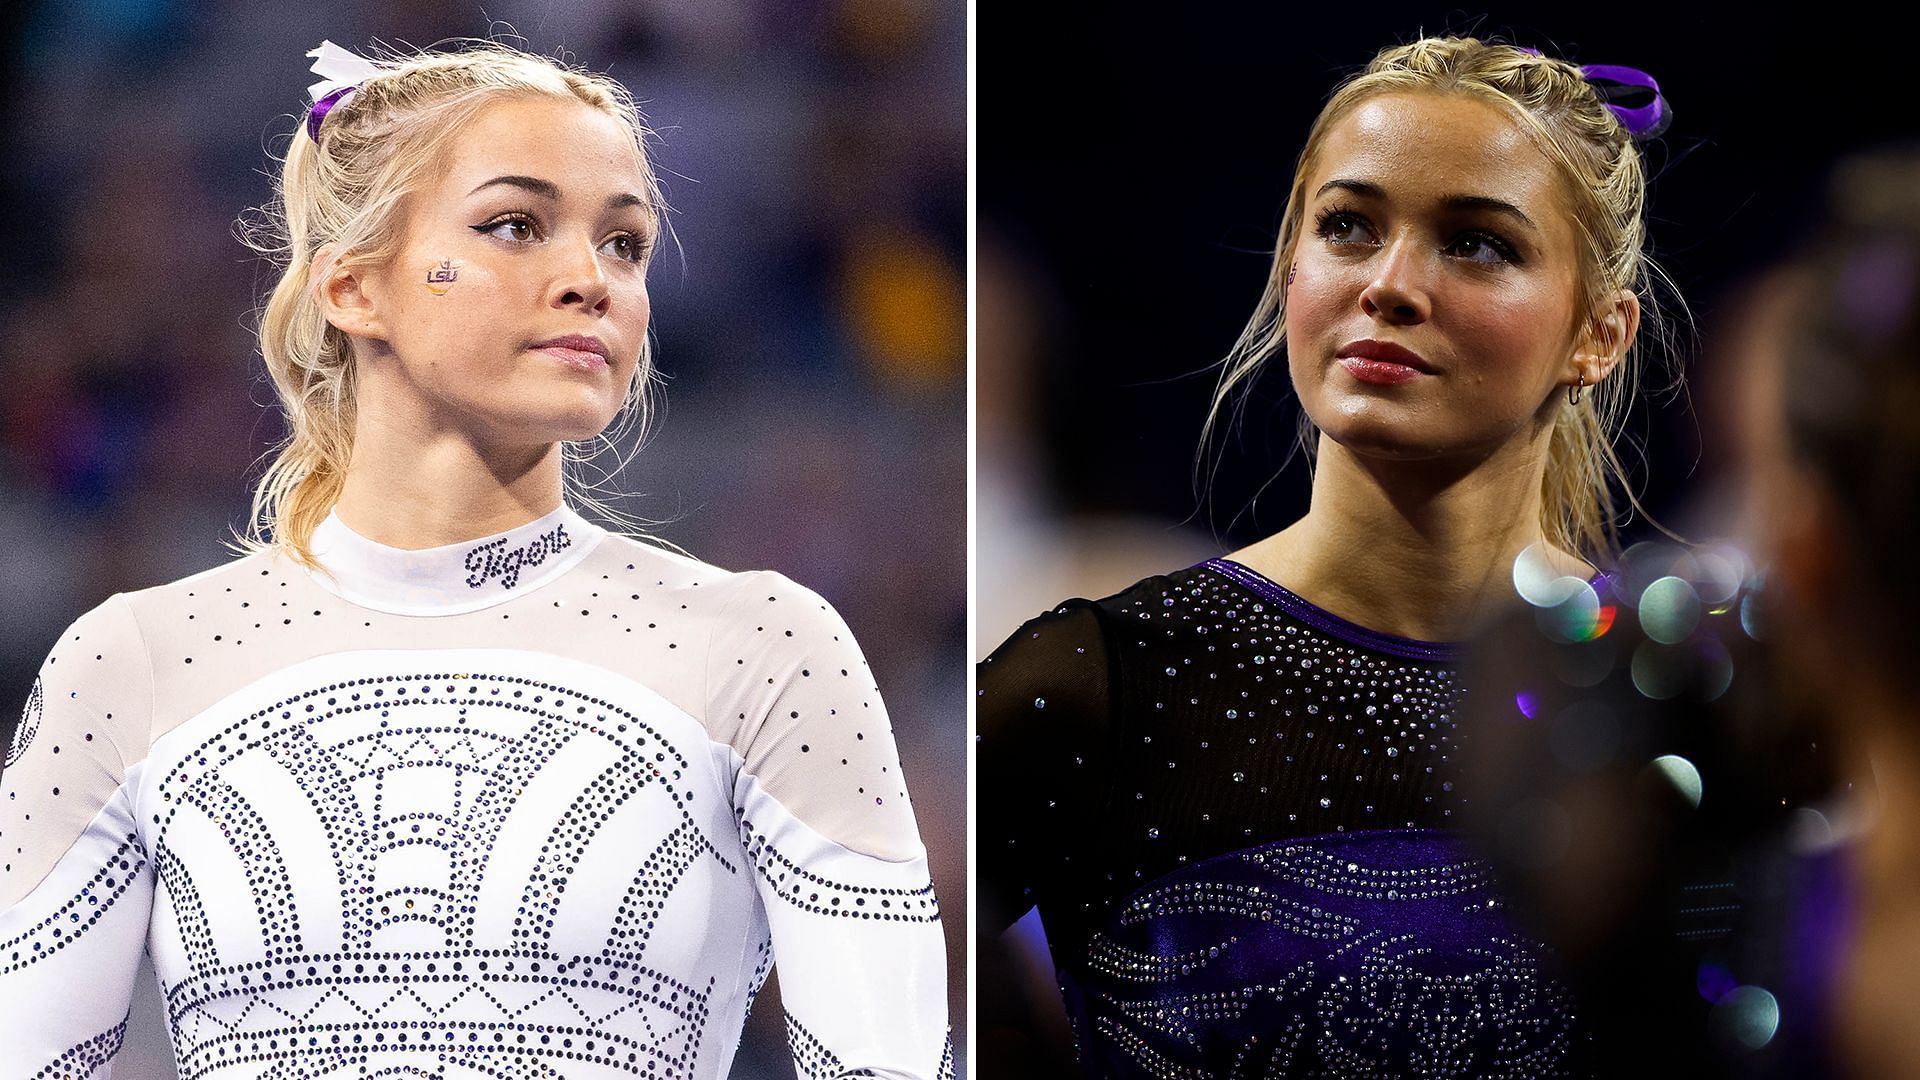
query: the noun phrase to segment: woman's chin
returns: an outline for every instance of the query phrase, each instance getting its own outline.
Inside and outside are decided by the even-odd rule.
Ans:
[[[1340,402],[1330,415],[1313,417],[1318,429],[1334,442],[1355,455],[1389,460],[1426,460],[1446,456],[1454,447],[1451,441],[1427,430],[1422,417],[1403,407],[1379,401]]]
[[[1481,458],[1484,454],[1462,444],[1457,440],[1424,433],[1411,425],[1382,422],[1379,418],[1357,419],[1349,418],[1340,423],[1320,426],[1321,433],[1353,457],[1376,461],[1405,462],[1430,462],[1453,458]]]
[[[621,401],[598,392],[573,395],[558,395],[542,404],[549,406],[537,415],[529,415],[527,426],[547,433],[546,441],[581,441],[593,439],[609,428],[619,414]]]
[[[591,410],[554,411],[509,418],[495,426],[499,436],[503,440],[530,445],[549,445],[560,442],[583,442],[592,440],[608,429],[617,413],[596,408]]]
[[[583,442],[595,439],[608,429],[612,419],[611,415],[597,415],[589,421],[572,425],[564,425],[557,429],[559,433],[552,441],[575,442]]]

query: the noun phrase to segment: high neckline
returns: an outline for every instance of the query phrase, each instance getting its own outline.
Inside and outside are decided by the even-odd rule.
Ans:
[[[549,514],[508,531],[436,547],[410,550],[383,545],[354,531],[332,512],[316,527],[310,542],[311,552],[328,573],[312,575],[322,587],[355,604],[388,613],[410,615],[452,615],[486,608],[532,591],[553,580],[584,558],[606,534],[606,530],[588,521],[564,503]]]

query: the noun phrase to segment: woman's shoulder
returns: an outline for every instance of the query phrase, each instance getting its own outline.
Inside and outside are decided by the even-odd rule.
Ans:
[[[976,704],[983,732],[1033,731],[1033,720],[1048,720],[1055,731],[1063,724],[1087,737],[1107,726],[1115,700],[1116,675],[1129,640],[1126,629],[1144,611],[1156,611],[1165,598],[1204,570],[1198,565],[1151,575],[1097,599],[1075,597],[1061,602],[1021,625],[978,666]]]
[[[216,565],[159,583],[120,592],[101,604],[101,608],[117,608],[138,621],[149,621],[157,615],[218,595],[255,591],[258,586],[273,587],[281,582],[302,579],[301,571],[281,554],[265,549],[237,555]]]
[[[732,598],[765,590],[797,599],[819,599],[819,594],[778,570],[765,568],[730,569],[702,559],[664,539],[609,531],[602,551],[595,553],[603,558],[623,563],[622,569],[653,574],[655,585],[681,585]]]
[[[622,569],[653,574],[661,585],[679,583],[698,584],[704,587],[725,581],[735,573],[701,559],[663,538],[632,534],[609,530],[593,555],[596,560],[624,563]]]
[[[584,571],[596,576],[618,572],[635,578],[683,618],[691,616],[704,625],[713,653],[759,664],[782,663],[799,654],[857,655],[858,646],[844,618],[824,593],[773,568],[728,569],[703,560],[661,541],[611,532]]]
[[[1187,588],[1194,579],[1205,574],[1207,564],[1201,563],[1143,577],[1124,587],[1097,597],[1075,596],[1061,601],[1029,619],[1005,639],[993,655],[997,656],[1010,649],[1034,648],[1026,643],[1099,632],[1100,627],[1120,624],[1146,606],[1167,599],[1174,590]]]

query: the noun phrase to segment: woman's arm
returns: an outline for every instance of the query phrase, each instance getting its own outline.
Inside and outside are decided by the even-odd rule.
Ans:
[[[862,654],[841,617],[819,596],[776,573],[752,574],[728,609],[709,656],[709,706],[724,723],[738,727],[734,809],[768,921],[797,1072],[804,1077],[874,1076],[902,1080],[929,1080],[953,1075],[947,1008],[946,948],[938,907],[886,712]]]
[[[132,805],[151,711],[151,681],[144,647],[127,598],[118,594],[68,627],[41,667],[0,775],[0,1061],[7,1076],[106,1077],[121,1045],[134,980],[146,941],[156,879]]]
[[[977,1067],[980,1074],[1013,1077],[1065,1075],[1071,1068],[1071,1041],[1048,950],[1077,947],[1078,875],[1092,874],[1110,772],[1108,748],[1114,667],[1109,658],[1099,608],[1085,601],[1071,601],[1025,624],[978,666],[976,706],[977,743],[976,946],[979,994]],[[1049,913],[1042,938],[1040,921],[1027,915],[1039,903]],[[1006,932],[1019,921],[1021,932]]]
[[[1112,673],[1097,607],[1085,601],[1072,601],[1026,623],[977,667],[978,884],[982,913],[977,922],[983,936],[998,936],[1036,904],[1063,877],[1071,877],[1075,855],[1088,849],[1086,838],[1104,800]]]

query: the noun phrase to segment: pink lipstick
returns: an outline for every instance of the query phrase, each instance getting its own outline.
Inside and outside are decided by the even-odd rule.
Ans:
[[[1373,384],[1388,385],[1403,383],[1423,375],[1433,374],[1433,368],[1419,354],[1396,344],[1368,339],[1362,339],[1343,346],[1336,354],[1338,363],[1357,380]]]
[[[597,370],[607,366],[609,349],[601,340],[595,337],[580,335],[567,335],[536,344],[532,348],[573,366],[588,370]]]

